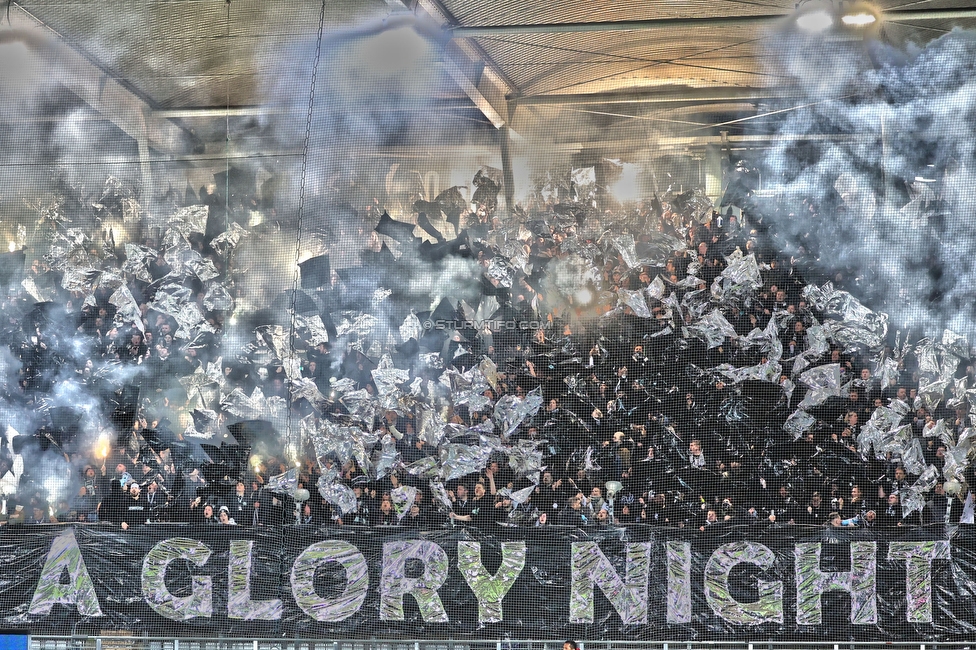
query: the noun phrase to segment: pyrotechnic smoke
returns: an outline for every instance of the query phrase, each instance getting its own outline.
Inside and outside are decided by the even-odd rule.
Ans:
[[[778,188],[790,208],[775,216],[775,226],[792,252],[804,253],[831,278],[841,272],[845,285],[877,307],[890,313],[896,325],[937,337],[945,327],[969,336],[971,342],[976,331],[972,286],[976,280],[976,236],[972,235],[976,208],[976,128],[976,36],[957,30],[921,47],[898,48],[878,42],[866,43],[781,33],[771,40],[771,50],[778,65],[803,92],[775,130],[779,137],[763,162]]]

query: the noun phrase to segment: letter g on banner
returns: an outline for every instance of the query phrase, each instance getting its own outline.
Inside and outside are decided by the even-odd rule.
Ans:
[[[746,625],[756,625],[768,622],[783,623],[783,585],[781,581],[768,582],[757,580],[759,598],[756,602],[742,603],[738,601],[731,595],[729,587],[729,576],[732,569],[740,563],[749,563],[764,569],[771,568],[775,562],[774,553],[765,545],[748,541],[743,541],[725,544],[716,549],[707,562],[704,573],[704,588],[706,599],[713,611],[722,618],[734,623]]]
[[[193,576],[191,594],[185,597],[177,597],[170,593],[165,583],[165,577],[168,567],[174,560],[185,559],[197,566],[204,566],[211,555],[211,549],[199,541],[186,538],[174,538],[160,542],[150,550],[143,562],[141,578],[143,596],[149,606],[162,616],[174,620],[186,620],[197,617],[210,617],[212,613],[212,579],[207,576]]]

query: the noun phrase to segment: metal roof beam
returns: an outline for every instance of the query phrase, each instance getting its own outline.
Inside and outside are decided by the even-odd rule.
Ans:
[[[180,154],[190,150],[191,137],[173,121],[154,117],[150,105],[73,47],[59,34],[16,2],[12,2],[7,8],[10,24],[16,31],[7,36],[7,40],[18,40],[47,63],[54,79],[137,141],[164,153]]]
[[[648,104],[671,105],[732,102],[749,102],[802,95],[800,91],[787,88],[690,88],[686,90],[664,89],[649,87],[636,91],[605,93],[535,95],[511,98],[511,102],[519,106],[550,106],[600,104]]]
[[[455,38],[470,38],[515,35],[592,32],[670,30],[683,28],[732,27],[772,24],[792,17],[795,13],[782,13],[745,16],[717,16],[693,18],[682,17],[619,21],[491,25],[479,26],[459,26],[447,28]],[[976,19],[976,9],[932,9],[928,10],[895,10],[881,13],[882,20],[890,22],[917,22]]]
[[[514,92],[515,88],[497,68],[476,42],[464,39],[454,38],[445,44],[443,60],[445,69],[463,91],[491,123],[497,128],[507,127],[512,137],[519,137],[511,122],[511,115],[506,97]],[[450,30],[455,20],[438,0],[418,0],[417,9],[446,30]]]

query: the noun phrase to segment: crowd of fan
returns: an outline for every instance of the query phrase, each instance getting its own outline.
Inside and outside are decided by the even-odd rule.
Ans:
[[[505,456],[493,457],[484,469],[447,483],[450,510],[432,494],[426,482],[403,468],[436,452],[418,435],[412,414],[378,413],[373,426],[380,436],[393,435],[402,463],[389,475],[373,480],[352,459],[337,469],[356,495],[356,509],[342,513],[315,490],[319,477],[336,459],[315,459],[311,447],[300,465],[299,486],[311,492],[307,500],[295,501],[296,492],[270,491],[265,484],[296,465],[283,458],[254,458],[243,474],[208,485],[199,469],[177,465],[169,450],[147,452],[144,433],[183,427],[187,394],[155,389],[218,358],[225,313],[205,312],[214,332],[187,345],[173,338],[178,322],[142,303],[142,330],[116,328],[109,296],[96,293],[95,305],[67,305],[71,337],[59,340],[49,327],[25,333],[21,295],[3,302],[6,341],[21,366],[18,386],[8,386],[8,397],[29,406],[57,388],[67,372],[96,394],[103,379],[94,370],[106,359],[141,368],[136,380],[152,398],[143,400],[130,428],[105,448],[69,451],[71,468],[84,468],[72,478],[70,492],[53,499],[40,468],[24,467],[22,457],[6,452],[0,486],[5,498],[3,515],[9,523],[106,522],[123,528],[148,522],[186,522],[207,525],[478,526],[622,526],[645,524],[706,529],[724,524],[902,526],[965,520],[964,501],[946,496],[940,479],[923,510],[903,519],[898,494],[918,478],[907,473],[896,453],[882,460],[858,452],[856,437],[875,409],[899,401],[914,406],[920,377],[912,354],[900,358],[900,376],[881,386],[875,375],[877,359],[834,347],[810,364],[839,362],[848,394],[839,409],[797,441],[781,427],[802,397],[804,388],[751,397],[712,374],[697,372],[724,363],[747,365],[747,355],[729,340],[711,349],[674,331],[666,299],[652,303],[651,318],[639,318],[629,310],[601,319],[613,305],[550,303],[553,297],[518,277],[507,299],[518,318],[549,323],[551,327],[477,338],[470,352],[493,359],[499,371],[497,388],[484,394],[493,403],[509,394],[522,397],[541,386],[545,405],[503,441],[539,443],[545,467],[529,497],[520,491],[534,484],[513,471]],[[704,224],[648,202],[636,214],[638,222],[685,241],[687,248],[672,254],[660,268],[626,266],[619,257],[595,258],[605,291],[645,289],[659,273],[676,298],[705,289],[721,274],[732,251],[755,254],[762,270],[763,288],[727,315],[738,336],[766,326],[775,313],[787,312],[781,333],[784,387],[791,379],[791,361],[807,347],[806,329],[823,317],[803,299],[802,259],[784,259],[768,246],[761,218],[716,211]],[[324,343],[305,352],[302,372],[328,394],[331,379],[346,376],[373,393],[369,374],[343,363],[341,352]],[[273,362],[263,366],[224,364],[225,386],[260,386],[266,395],[289,396],[283,367]],[[971,426],[968,403],[949,408],[944,401],[932,412],[919,405],[904,417],[918,436],[945,417],[959,433]],[[530,257],[559,258],[567,228],[550,229],[525,246]],[[474,427],[487,419],[486,414],[458,406],[449,411],[447,421]],[[926,462],[941,470],[945,448],[939,438],[927,438]],[[412,504],[393,497],[402,484],[417,488]],[[154,280],[169,272],[162,254],[149,268]],[[220,270],[221,261],[201,239],[195,245]],[[957,375],[976,380],[973,365],[962,364]],[[701,284],[682,284],[692,264]],[[44,275],[43,261],[35,261],[29,274]],[[296,417],[309,414],[308,405],[296,401]],[[129,278],[135,296],[146,287]],[[567,389],[570,372],[580,380]],[[637,236],[638,249],[649,238]]]

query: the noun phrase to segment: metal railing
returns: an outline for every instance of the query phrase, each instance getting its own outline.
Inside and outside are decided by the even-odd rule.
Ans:
[[[341,639],[240,639],[136,637],[112,636],[75,637],[31,636],[30,650],[561,650],[563,640],[522,640],[504,639],[495,641],[449,640],[387,640],[379,639],[363,640]],[[779,641],[772,640],[736,641],[649,641],[596,640],[578,642],[581,650],[976,650],[976,642],[877,642]]]

